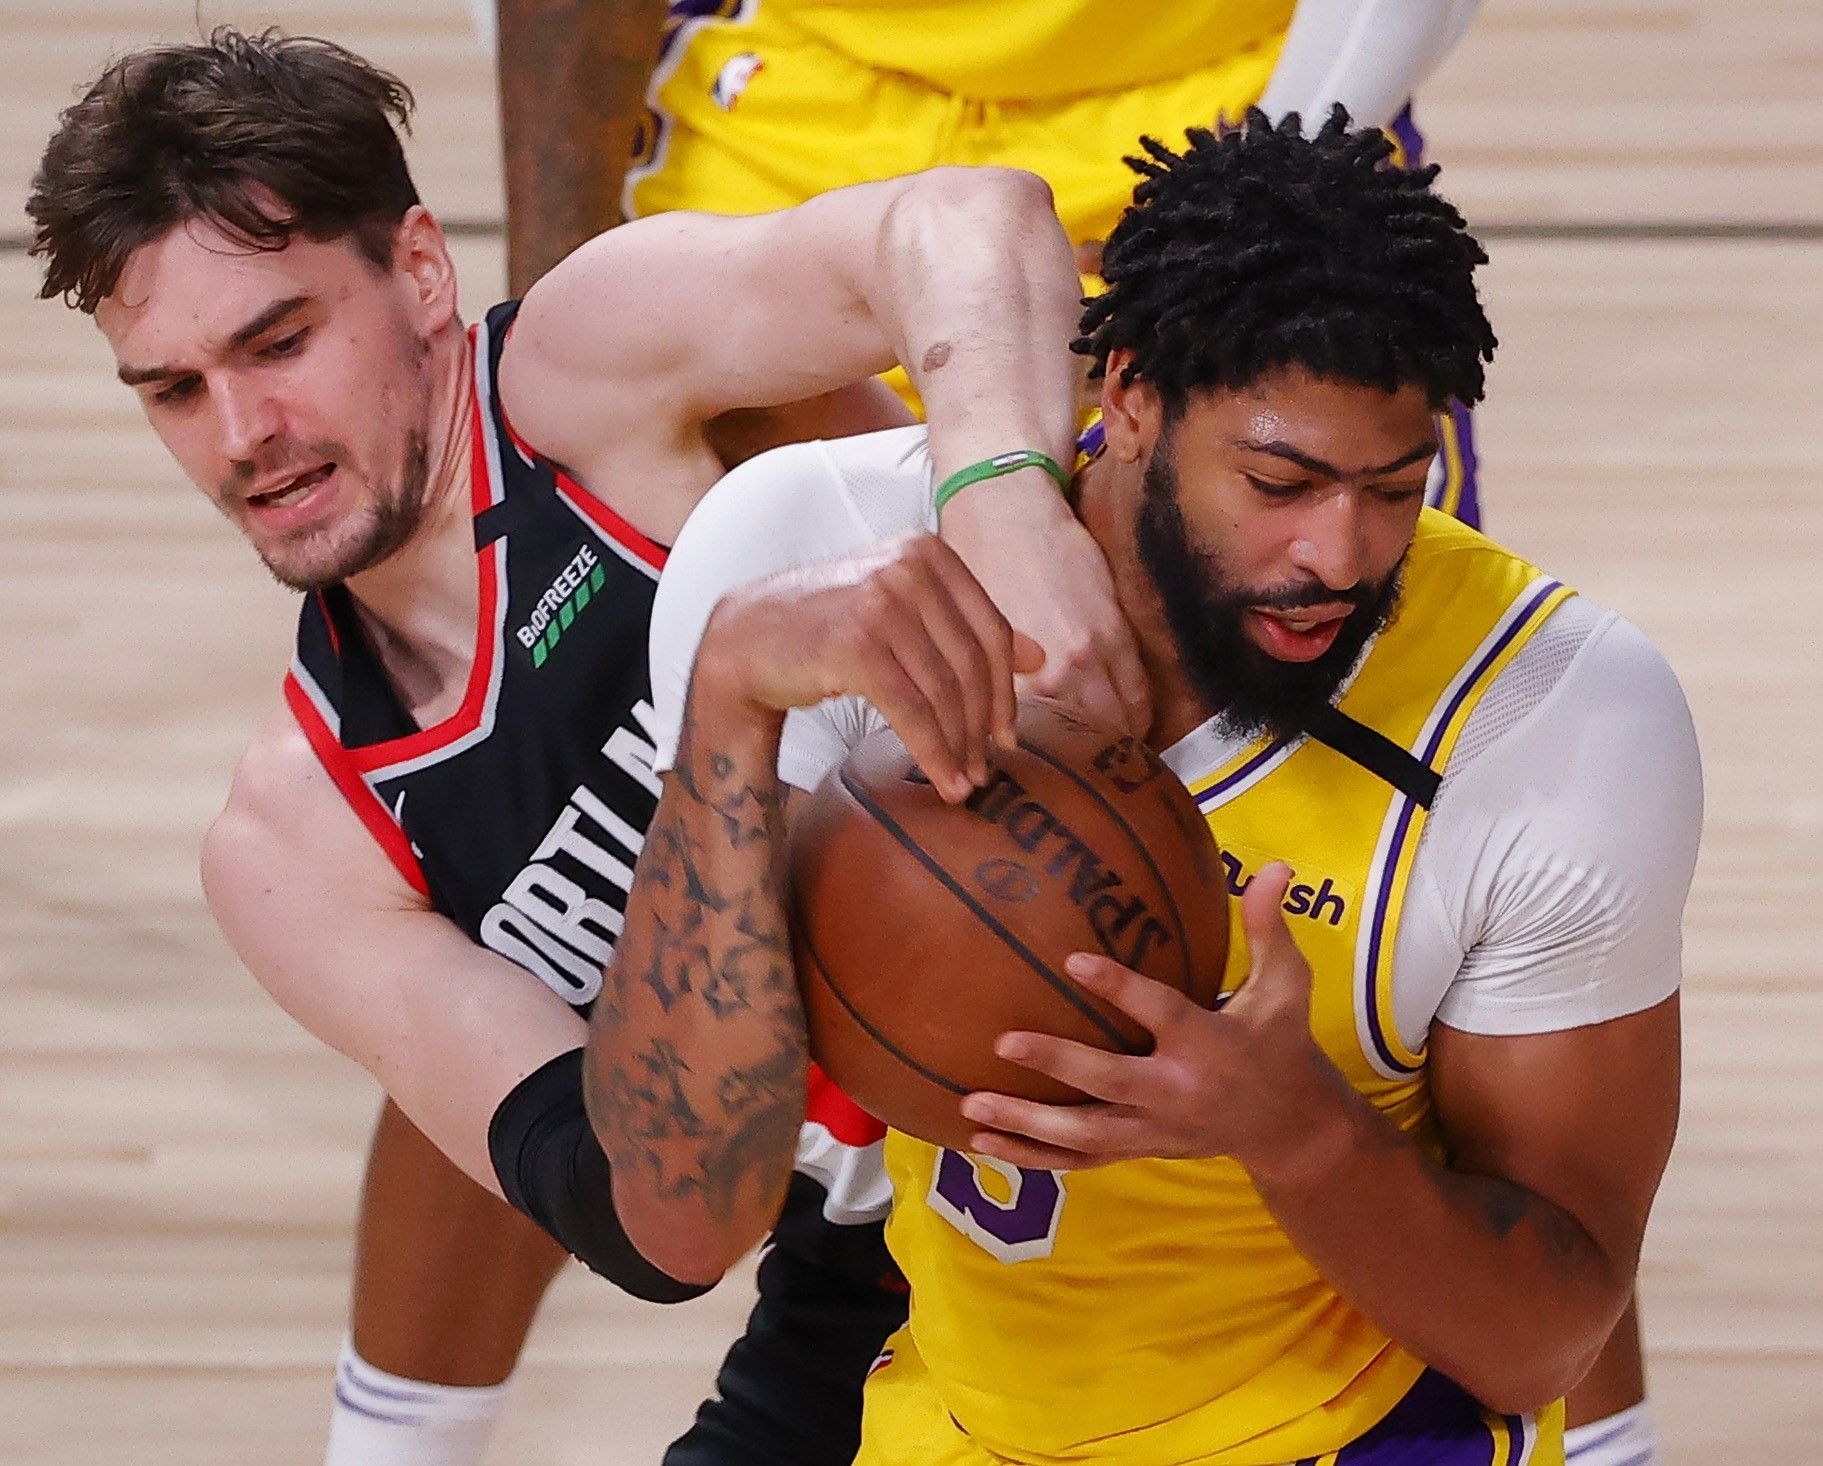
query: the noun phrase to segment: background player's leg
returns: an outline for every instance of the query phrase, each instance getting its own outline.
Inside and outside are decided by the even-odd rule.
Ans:
[[[344,1354],[327,1466],[467,1466],[479,1460],[503,1397],[499,1387],[512,1372],[541,1299],[567,1254],[535,1225],[462,1174],[388,1100],[381,1111],[366,1175],[358,1229],[352,1325],[353,1360]]]
[[[644,90],[658,52],[666,7],[662,0],[497,0],[497,67],[507,200],[509,288],[519,296],[543,273],[591,237],[618,222],[622,182],[644,112]]]
[[[1655,1439],[1644,1401],[1646,1389],[1636,1300],[1622,1317],[1593,1368],[1566,1400],[1566,1466],[1650,1466],[1655,1459]]]

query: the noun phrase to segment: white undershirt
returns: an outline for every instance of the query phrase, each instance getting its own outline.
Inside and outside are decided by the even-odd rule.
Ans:
[[[1555,613],[1483,695],[1464,730],[1415,855],[1396,948],[1394,1011],[1404,1044],[1420,1049],[1434,1020],[1481,1034],[1533,1034],[1595,1023],[1648,1008],[1677,990],[1681,968],[1681,915],[1693,868],[1702,815],[1701,775],[1694,731],[1681,688],[1662,656],[1624,619],[1576,597]],[[934,528],[930,463],[922,427],[778,449],[737,468],[706,496],[676,541],[661,579],[651,625],[651,665],[660,771],[672,765],[694,651],[717,600],[734,586],[789,567],[851,553],[885,537]],[[789,715],[778,768],[786,783],[809,790],[882,720],[864,701],[850,696]],[[1240,748],[1214,721],[1165,751],[1165,759],[1187,782],[1213,770]]]

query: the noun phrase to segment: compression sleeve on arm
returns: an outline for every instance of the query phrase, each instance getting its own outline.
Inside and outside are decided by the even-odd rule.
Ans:
[[[674,541],[653,605],[648,639],[657,773],[674,767],[695,656],[717,603],[725,593],[758,578],[850,554],[898,534],[933,529],[929,454],[923,428],[909,427],[833,441],[790,445],[764,453],[735,468],[707,493]],[[781,779],[795,788],[812,789],[879,720],[860,699],[848,697],[790,711],[785,721],[778,770]]]
[[[1294,110],[1303,117],[1307,134],[1321,125],[1335,102],[1345,105],[1356,127],[1385,127],[1395,118],[1424,79],[1439,65],[1471,23],[1480,0],[1299,0],[1281,55],[1260,105],[1276,121]]]
[[[1460,912],[1465,956],[1436,1009],[1438,1019],[1463,1031],[1493,1035],[1547,1032],[1608,1021],[1663,1002],[1680,985],[1682,916],[1699,848],[1703,809],[1701,761],[1691,713],[1675,674],[1654,646],[1632,624],[1608,614],[1538,704],[1446,785],[1425,838],[1442,837],[1420,856],[1450,909]]]
[[[582,1047],[555,1057],[516,1085],[499,1104],[489,1125],[489,1151],[506,1200],[537,1223],[585,1265],[635,1297],[658,1303],[676,1303],[700,1296],[711,1286],[680,1282],[650,1264],[634,1247],[619,1223],[612,1198],[609,1164],[587,1120],[582,1089]]]

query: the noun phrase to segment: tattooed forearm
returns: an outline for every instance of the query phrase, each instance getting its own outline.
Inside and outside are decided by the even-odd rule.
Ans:
[[[1574,1212],[1521,1182],[1471,1167],[1488,1163],[1484,1151],[1445,1161],[1352,1090],[1340,1096],[1335,1112],[1314,1124],[1312,1147],[1295,1167],[1259,1176],[1260,1194],[1300,1253],[1351,1303],[1394,1340],[1503,1413],[1531,1411],[1569,1388],[1587,1367],[1617,1316],[1632,1281],[1633,1257],[1612,1251]]]
[[[1353,1153],[1375,1165],[1395,1156],[1421,1171],[1437,1203],[1503,1242],[1525,1227],[1536,1240],[1546,1262],[1558,1276],[1568,1278],[1603,1261],[1599,1249],[1582,1225],[1561,1207],[1527,1187],[1495,1175],[1459,1169],[1452,1163],[1435,1158],[1356,1095],[1345,1100],[1351,1112]]]
[[[1470,1224],[1503,1242],[1524,1228],[1536,1241],[1544,1261],[1558,1279],[1573,1280],[1592,1267],[1605,1265],[1601,1253],[1583,1226],[1561,1207],[1527,1187],[1495,1175],[1455,1168],[1453,1164],[1435,1158],[1362,1101],[1356,1101],[1355,1150],[1364,1157],[1402,1156],[1421,1171],[1436,1202]]]
[[[1445,1172],[1457,1188],[1469,1189],[1462,1208],[1482,1220],[1497,1238],[1506,1239],[1523,1225],[1531,1229],[1549,1266],[1561,1277],[1573,1277],[1590,1266],[1602,1264],[1601,1254],[1583,1227],[1562,1208],[1534,1192],[1501,1178]]]
[[[698,719],[694,702],[687,712],[678,754],[640,858],[623,931],[594,1014],[586,1072],[590,1113],[621,1188],[636,1188],[635,1206],[650,1202],[665,1227],[725,1229],[734,1253],[757,1239],[775,1216],[789,1173],[804,1108],[807,1043],[787,930],[783,798],[774,771],[776,725],[756,729],[737,720]]]

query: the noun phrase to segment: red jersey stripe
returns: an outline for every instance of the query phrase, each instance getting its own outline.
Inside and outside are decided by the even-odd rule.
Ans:
[[[841,1144],[856,1147],[866,1147],[884,1139],[887,1127],[857,1105],[814,1062],[809,1065],[807,1085],[807,1120],[822,1126]]]
[[[583,486],[561,469],[555,469],[556,487],[601,533],[613,540],[655,571],[662,571],[668,552],[664,547],[644,535]]]
[[[428,900],[430,893],[427,881],[407,837],[354,766],[353,762],[293,673],[286,675],[283,686],[284,698],[301,730],[335,785],[406,882]]]
[[[399,738],[347,751],[356,768],[365,773],[430,754],[479,728],[485,709],[498,653],[496,621],[501,590],[495,546],[477,549],[478,606],[475,651],[463,700],[451,715],[433,727]],[[482,414],[477,401],[471,418],[471,499],[476,516],[491,505],[491,497]]]
[[[662,570],[667,554],[667,549],[644,535],[562,468],[553,463],[552,467],[558,488],[594,526],[654,570]],[[530,462],[542,456],[518,434],[502,401],[500,405],[500,416],[512,445]]]

